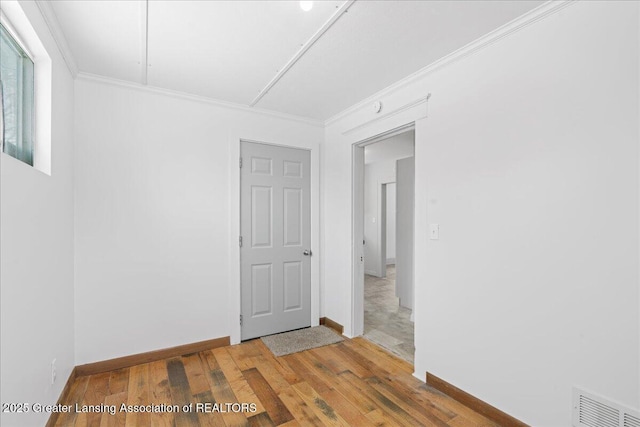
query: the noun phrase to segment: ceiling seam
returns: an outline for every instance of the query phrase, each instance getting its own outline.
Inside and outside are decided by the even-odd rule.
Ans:
[[[73,78],[77,77],[79,70],[77,64],[65,37],[53,8],[49,2],[42,0],[36,0],[35,2],[38,7],[43,18],[57,46],[59,51],[69,70]]]
[[[296,53],[276,74],[258,94],[249,105],[250,107],[254,107],[278,82],[303,56],[338,20],[352,5],[357,0],[348,0],[343,3],[325,23],[321,26],[319,30],[310,37],[301,47]]]
[[[141,71],[141,85],[148,85],[148,68],[149,32],[149,0],[145,0],[140,3],[141,17],[140,21],[141,25],[140,33],[141,43],[140,57]]]

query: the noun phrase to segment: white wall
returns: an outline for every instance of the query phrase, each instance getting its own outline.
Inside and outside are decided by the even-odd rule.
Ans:
[[[386,218],[387,222],[386,227],[386,252],[387,264],[391,263],[395,263],[396,253],[396,183],[389,183],[386,187]]]
[[[342,184],[351,180],[350,144],[425,116],[424,103],[411,108],[412,102],[431,93],[428,119],[418,122],[416,130],[416,249],[416,377],[423,378],[427,370],[533,426],[571,425],[571,386],[578,385],[636,408],[640,401],[639,305],[639,135],[638,2],[579,2],[563,8],[496,41],[378,96],[391,113],[374,122],[367,102],[330,124],[326,130],[325,158],[335,159],[324,168],[325,259],[324,278],[326,316],[344,324],[346,333],[351,333],[350,213],[351,190]],[[440,223],[440,241],[427,240],[428,223]]]
[[[51,144],[52,148],[51,176],[1,153],[0,213],[1,258],[0,262],[1,302],[1,402],[55,403],[74,365],[73,246],[73,132],[74,90],[72,78],[35,3],[23,2],[21,6],[52,59],[53,75]],[[1,425],[22,426],[44,425],[50,414],[11,414],[2,412]],[[57,381],[51,386],[51,361],[57,359]],[[3,2],[3,11],[10,4]]]
[[[238,246],[238,196],[238,158],[239,138],[309,147],[321,143],[322,127],[279,118],[112,84],[79,79],[76,83],[76,290],[76,360],[81,364],[230,335],[239,337],[239,287],[234,286],[240,266],[233,258]]]

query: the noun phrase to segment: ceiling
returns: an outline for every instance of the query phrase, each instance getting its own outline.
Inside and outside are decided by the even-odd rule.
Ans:
[[[302,116],[323,121],[395,82],[415,72],[543,3],[538,1],[315,1],[312,10],[304,12],[297,1],[241,1],[95,0],[91,1],[57,0],[50,2],[60,27],[80,72],[192,94],[223,101]]]

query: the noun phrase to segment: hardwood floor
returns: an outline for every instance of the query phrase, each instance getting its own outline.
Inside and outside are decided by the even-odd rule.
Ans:
[[[65,405],[77,406],[82,412],[61,413],[56,426],[243,426],[451,426],[496,426],[491,421],[413,377],[411,365],[361,337],[332,345],[277,358],[258,340],[99,374],[76,378]],[[156,405],[162,412],[120,412],[121,405]],[[181,410],[186,404],[192,411]]]

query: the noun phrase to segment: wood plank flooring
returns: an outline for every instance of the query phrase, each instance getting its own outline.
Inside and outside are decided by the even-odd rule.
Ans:
[[[412,376],[412,366],[363,338],[356,338],[333,345],[275,358],[260,340],[150,363],[110,372],[77,378],[64,405],[87,407],[87,412],[62,413],[55,425],[60,427],[83,426],[131,426],[135,427],[158,426],[251,426],[432,426],[447,427],[471,426],[496,427],[494,423],[456,401],[426,385]],[[179,411],[143,412],[120,412],[121,405],[178,405]],[[197,410],[199,404],[210,403],[208,412],[203,405]],[[245,411],[239,411],[239,404],[245,404]],[[181,410],[186,405],[192,407],[192,411]],[[111,414],[109,408],[115,408],[115,414]]]

